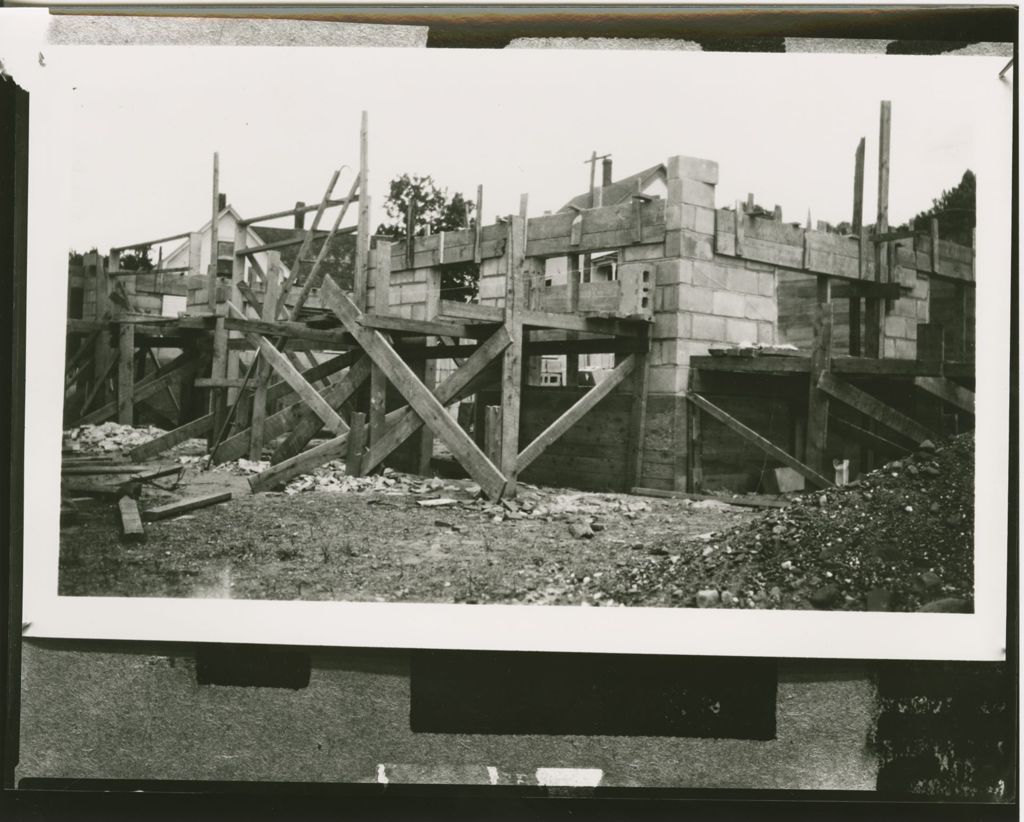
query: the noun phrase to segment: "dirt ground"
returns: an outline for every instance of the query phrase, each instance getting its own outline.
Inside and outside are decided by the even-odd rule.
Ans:
[[[715,500],[664,499],[523,486],[516,500],[498,505],[485,500],[471,481],[414,477],[389,471],[371,478],[348,478],[338,462],[293,481],[284,491],[250,494],[246,477],[262,467],[244,460],[205,471],[197,454],[171,453],[155,464],[179,464],[181,474],[144,484],[139,504],[143,511],[169,501],[227,489],[235,496],[228,502],[146,524],[147,541],[127,544],[121,540],[117,507],[111,499],[74,498],[72,515],[62,519],[59,586],[62,595],[540,604],[564,605],[877,610],[973,610],[973,437],[964,436],[937,447],[931,445],[844,488],[795,496],[784,509],[742,507]]]

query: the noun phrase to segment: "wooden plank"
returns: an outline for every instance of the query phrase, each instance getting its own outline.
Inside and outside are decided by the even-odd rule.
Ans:
[[[351,337],[340,330],[314,329],[301,322],[256,320],[242,316],[229,317],[225,319],[225,328],[245,334],[256,334],[267,337],[279,337],[289,339],[300,339],[320,343],[324,347],[351,345]]]
[[[864,171],[865,167],[865,140],[863,136],[859,142],[855,154],[854,192],[853,197],[852,230],[854,234],[860,234],[863,224]]]
[[[465,325],[435,320],[416,320],[378,314],[362,316],[361,323],[364,327],[393,332],[422,335],[449,336],[457,339],[464,338],[474,338],[480,335],[480,329]]]
[[[387,381],[382,370],[375,364],[371,366],[370,381],[369,414],[369,443],[371,447],[380,439],[384,432],[386,411]],[[390,243],[378,240],[376,248],[376,279],[374,293],[374,312],[378,317],[387,311],[390,299],[389,295],[392,253]]]
[[[264,445],[264,426],[268,409],[268,395],[271,367],[261,355],[256,366],[256,383],[253,398],[249,430],[250,434],[249,455],[250,460],[257,461],[261,459]],[[278,290],[280,282],[280,258],[273,256],[268,265],[264,303],[259,309],[263,319],[269,321],[274,319],[273,312],[279,297]],[[291,387],[290,383],[284,382]]]
[[[825,303],[817,306],[814,322],[814,346],[811,355],[806,434],[806,453],[804,457],[805,463],[815,470],[823,474],[827,472],[827,444],[829,405],[827,395],[818,388],[818,378],[829,371],[830,366],[833,324],[832,304]]]
[[[702,421],[699,408],[695,403],[685,402],[685,406],[687,410],[685,425],[686,425],[686,450],[687,466],[686,487],[687,491],[693,493],[700,492],[703,487],[703,440],[701,428]]]
[[[345,422],[281,352],[267,338],[254,334],[246,334],[247,339],[259,349],[261,355],[267,362],[295,391],[306,405],[310,407],[323,422],[326,427],[333,432],[344,432],[348,430]],[[241,313],[234,305],[229,303],[229,310],[237,315]]]
[[[796,471],[817,486],[824,488],[831,487],[833,483],[810,467],[802,463],[791,455],[754,431],[732,416],[697,393],[689,392],[687,396],[689,401],[744,439],[757,447],[769,456]]]
[[[484,422],[484,453],[495,463],[500,463],[501,441],[501,406],[493,405],[485,407]]]
[[[632,487],[630,493],[634,495],[668,499],[682,499],[695,501],[712,500],[739,507],[768,508],[784,508],[792,504],[790,500],[770,496],[753,494],[738,496],[727,496],[648,488],[642,487]]]
[[[942,400],[948,404],[970,414],[975,414],[975,393],[944,377],[918,377],[913,381],[916,387]]]
[[[129,458],[136,461],[144,461],[152,458],[190,439],[198,437],[208,432],[213,426],[213,415],[209,413],[201,417],[163,434],[148,442],[135,447],[128,454]]]
[[[146,534],[142,521],[137,501],[129,496],[122,496],[118,501],[118,505],[122,529],[121,538],[127,542],[145,542]]]
[[[456,370],[434,389],[434,394],[440,403],[446,405],[470,391],[494,359],[500,355],[509,345],[510,339],[505,327],[501,327]],[[423,423],[409,406],[386,415],[385,429],[380,438],[371,444],[370,451],[364,462],[364,471],[371,471],[385,459],[391,452],[419,430]]]
[[[313,409],[300,407],[292,417],[287,435],[275,449],[270,461],[275,464],[291,457],[303,449],[306,445],[323,427],[323,421]],[[334,408],[339,408],[352,397],[370,374],[370,360],[364,356],[355,364],[343,378],[324,392],[323,399]]]
[[[362,465],[366,444],[366,415],[361,412],[356,412],[351,415],[351,425],[348,433],[346,463],[346,472],[348,476],[358,477],[364,474]]]
[[[363,349],[384,372],[386,376],[416,412],[452,452],[489,497],[497,500],[504,492],[505,478],[496,466],[487,459],[471,439],[448,414],[443,405],[418,381],[408,365],[404,362],[378,331],[363,328],[359,323],[361,312],[329,277],[324,283],[321,294],[323,301],[336,314]]]
[[[508,241],[504,327],[511,341],[504,351],[502,368],[499,463],[500,469],[506,480],[505,492],[514,497],[520,462],[518,461],[521,394],[522,388],[523,326],[522,315],[526,306],[526,291],[527,285],[524,274],[526,237],[526,219],[512,216],[508,225]]]
[[[817,384],[819,388],[827,393],[832,397],[862,413],[879,423],[917,443],[932,438],[933,434],[917,422],[882,402],[866,392],[831,374],[824,373],[819,376]]]
[[[564,434],[613,390],[633,371],[637,363],[637,355],[630,355],[621,363],[600,383],[589,391],[531,442],[518,456],[518,471],[522,472],[551,444]]]
[[[265,214],[238,221],[241,225],[246,226],[281,218],[307,214],[318,209],[320,205],[306,205],[282,211]],[[327,202],[326,206],[330,207],[342,205],[347,201],[344,199],[332,199]],[[260,232],[256,229],[257,234]]]
[[[833,415],[830,419],[830,425],[841,430],[849,437],[856,440],[869,449],[883,453],[890,453],[905,454],[911,452],[908,447],[885,438],[870,430],[856,424],[851,421],[839,416]]]
[[[579,306],[580,266],[579,254],[574,252],[567,256],[566,312],[571,315],[576,315]],[[579,383],[579,356],[572,353],[566,353],[566,385],[575,386]],[[570,331],[570,339],[574,339],[579,332]]]
[[[143,512],[143,520],[148,521],[155,521],[174,517],[192,510],[195,510],[228,501],[232,498],[232,492],[217,492],[210,494],[188,498],[149,509]]]
[[[358,220],[356,240],[353,302],[361,312],[368,308],[366,301],[368,284],[367,279],[367,270],[370,229],[369,225],[370,211],[368,148],[368,114],[365,110],[361,113],[358,188],[359,199]]]
[[[439,302],[438,317],[461,319],[479,323],[499,324],[504,322],[505,311],[502,307],[493,306],[476,303],[467,303],[445,300]]]
[[[649,357],[645,354],[636,355],[635,380],[631,409],[628,472],[628,485],[632,486],[642,482],[644,459],[644,445],[646,428],[649,375]]]

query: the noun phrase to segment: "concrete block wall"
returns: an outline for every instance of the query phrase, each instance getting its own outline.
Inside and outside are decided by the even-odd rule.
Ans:
[[[775,270],[770,266],[718,255],[714,251],[715,217],[715,187],[718,181],[718,165],[714,161],[676,155],[668,160],[665,257],[655,263],[654,326],[649,387],[653,394],[678,394],[684,392],[688,383],[690,357],[706,355],[713,344],[774,343],[778,318]]]
[[[899,298],[888,302],[883,331],[883,357],[889,359],[917,359],[917,325],[929,323],[929,304],[930,282],[926,274],[918,274],[915,270],[896,266],[892,273],[893,279],[905,286],[909,286],[913,289]]]

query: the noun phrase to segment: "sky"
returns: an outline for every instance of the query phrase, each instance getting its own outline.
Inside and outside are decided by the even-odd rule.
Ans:
[[[49,60],[73,79],[72,158],[70,245],[78,250],[125,244],[199,228],[210,216],[212,154],[219,151],[221,189],[243,217],[284,209],[298,200],[318,202],[333,169],[345,166],[335,194],[347,191],[358,164],[360,111],[369,112],[369,162],[373,228],[382,220],[388,181],[400,173],[429,174],[446,189],[474,197],[478,183],[484,186],[484,221],[519,210],[519,194],[528,193],[530,217],[560,208],[571,196],[588,188],[590,152],[611,153],[616,179],[681,154],[716,160],[721,168],[716,203],[721,208],[752,192],[761,206],[782,205],[785,220],[804,222],[808,214],[835,223],[851,218],[854,154],[860,136],[866,137],[865,220],[875,220],[879,101],[892,99],[890,223],[896,225],[924,209],[975,164],[985,116],[973,87],[987,76],[991,58],[597,52],[167,47],[67,48],[57,49]]]

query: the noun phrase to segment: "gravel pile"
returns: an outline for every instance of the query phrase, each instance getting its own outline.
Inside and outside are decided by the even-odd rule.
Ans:
[[[873,472],[843,488],[804,494],[786,508],[770,511],[751,523],[723,532],[713,532],[686,543],[648,546],[648,556],[604,581],[607,594],[630,604],[722,607],[973,612],[974,434],[965,434],[938,445],[926,441],[916,453]]]
[[[108,454],[121,453],[151,440],[164,433],[162,429],[151,426],[145,427],[135,427],[114,422],[106,422],[98,425],[85,425],[64,431],[62,447],[64,451],[79,454]]]

